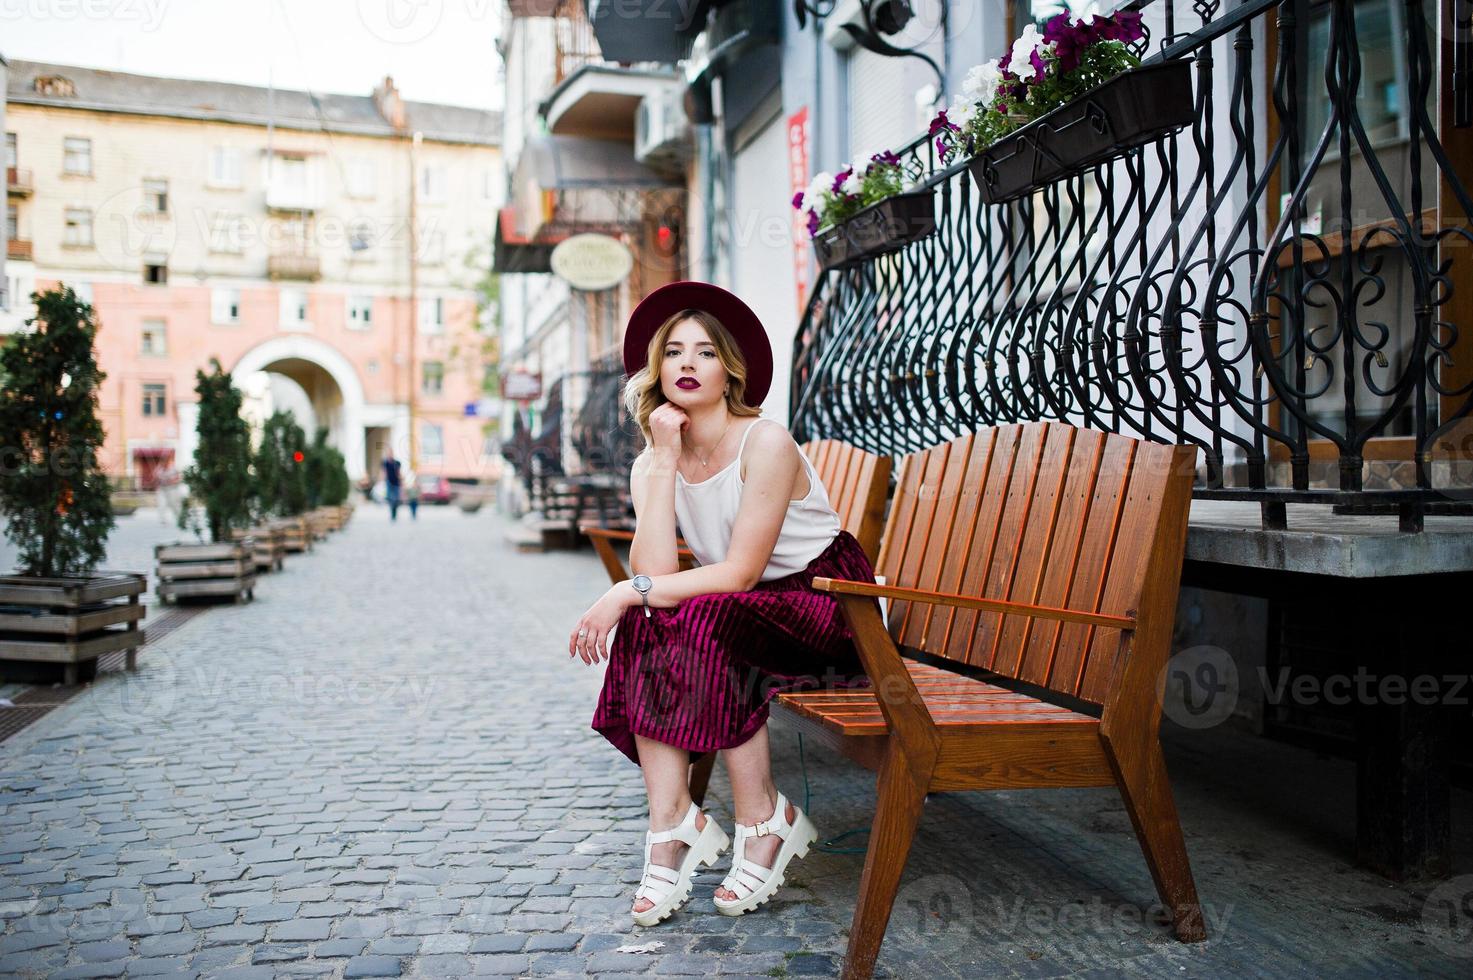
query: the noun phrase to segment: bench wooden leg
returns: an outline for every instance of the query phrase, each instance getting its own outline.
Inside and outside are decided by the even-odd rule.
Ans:
[[[588,537],[592,542],[596,552],[612,582],[616,584],[630,577],[626,572],[623,565],[610,540],[600,536],[592,535]],[[580,534],[575,528],[575,542]]]
[[[907,760],[893,741],[881,767],[877,783],[877,805],[869,836],[869,842],[843,972],[844,980],[867,980],[872,976],[875,962],[886,931],[899,884],[923,807],[926,786],[917,784]]]
[[[717,756],[717,752],[709,752],[699,758],[691,765],[690,778],[690,792],[692,800],[699,806],[703,806],[705,796]]]
[[[1159,740],[1150,738],[1129,747],[1135,751],[1118,750],[1107,738],[1104,749],[1115,771],[1118,786],[1161,900],[1170,911],[1175,937],[1182,942],[1196,942],[1206,939],[1205,926]]]

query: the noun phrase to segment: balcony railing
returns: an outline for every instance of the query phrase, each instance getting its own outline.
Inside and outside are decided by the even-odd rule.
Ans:
[[[837,437],[883,454],[909,452],[988,425],[1044,418],[1201,449],[1198,495],[1258,501],[1267,527],[1284,526],[1286,502],[1329,502],[1344,510],[1397,512],[1405,529],[1419,529],[1423,513],[1469,507],[1473,450],[1473,259],[1466,158],[1450,156],[1443,142],[1468,144],[1450,120],[1473,102],[1451,98],[1439,119],[1437,89],[1469,74],[1436,66],[1440,35],[1453,20],[1441,2],[1147,3],[1143,57],[1191,61],[1197,121],[1178,133],[1009,203],[984,205],[963,160],[943,169],[925,137],[901,152],[905,165],[935,188],[936,233],[900,251],[819,277],[795,341],[791,395],[795,438]]]
[[[33,193],[34,188],[32,172],[29,168],[6,167],[6,175],[7,193],[19,196],[28,196]]]
[[[8,239],[6,243],[6,252],[7,258],[12,260],[27,261],[32,260],[33,254],[32,241],[20,239]]]
[[[268,256],[268,277],[274,280],[298,280],[313,281],[321,277],[321,264],[319,255],[303,253],[276,253]]]

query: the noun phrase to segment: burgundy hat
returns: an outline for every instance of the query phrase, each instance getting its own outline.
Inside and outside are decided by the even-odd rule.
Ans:
[[[625,334],[623,352],[626,373],[632,375],[647,365],[649,342],[664,322],[673,315],[687,309],[701,310],[714,316],[732,335],[743,354],[747,371],[744,399],[750,406],[759,407],[771,386],[773,368],[770,341],[760,320],[748,305],[731,292],[711,283],[690,280],[670,283],[655,289],[638,304],[630,316]]]

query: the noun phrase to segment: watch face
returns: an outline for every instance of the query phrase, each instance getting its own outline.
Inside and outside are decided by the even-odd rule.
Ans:
[[[632,580],[632,585],[637,591],[646,592],[652,588],[652,580],[649,576],[641,574],[635,576]]]

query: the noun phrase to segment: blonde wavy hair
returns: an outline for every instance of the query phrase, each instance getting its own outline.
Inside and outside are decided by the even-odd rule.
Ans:
[[[664,348],[675,327],[686,319],[694,319],[704,328],[728,377],[726,408],[733,416],[748,417],[760,415],[760,409],[747,404],[744,400],[747,371],[745,359],[739,346],[731,334],[716,317],[702,310],[686,309],[672,315],[656,330],[648,345],[646,364],[629,378],[624,390],[625,407],[629,415],[638,425],[648,447],[653,443],[648,421],[652,412],[667,401],[661,386],[661,370]]]

